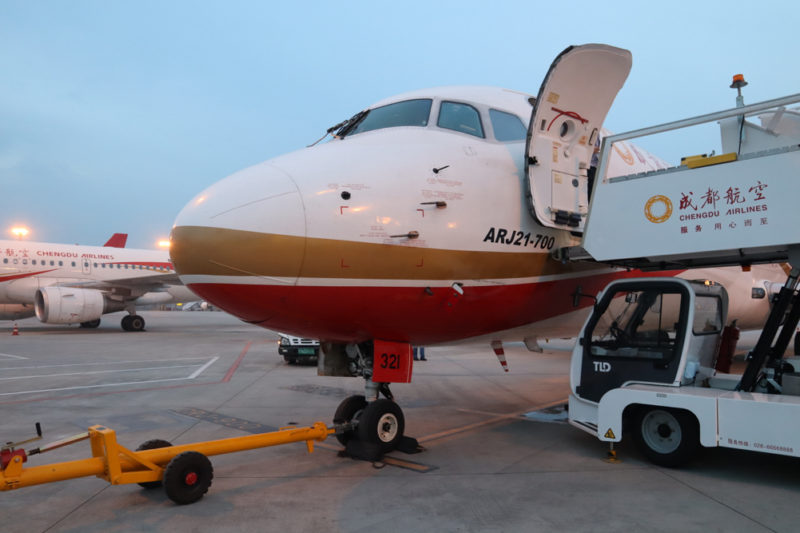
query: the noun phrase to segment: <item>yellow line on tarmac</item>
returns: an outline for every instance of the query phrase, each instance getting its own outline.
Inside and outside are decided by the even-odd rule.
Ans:
[[[549,403],[535,408],[513,413],[495,415],[486,420],[459,427],[425,436],[418,439],[419,443],[443,439],[454,435],[501,422],[507,420],[523,420],[522,415],[532,411],[546,409],[553,406],[565,403],[565,400],[558,401]],[[493,414],[481,411],[463,409],[458,409],[459,411],[485,415],[491,415]]]
[[[426,465],[389,456],[385,456],[380,460],[385,464],[415,471],[422,473],[425,473],[436,469],[437,467]]]

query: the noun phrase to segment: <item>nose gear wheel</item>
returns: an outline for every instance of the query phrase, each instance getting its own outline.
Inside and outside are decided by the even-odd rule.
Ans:
[[[377,399],[366,406],[360,417],[358,427],[358,435],[360,440],[378,445],[382,452],[388,452],[394,450],[403,437],[404,431],[404,418],[401,408],[393,401],[386,399]]]

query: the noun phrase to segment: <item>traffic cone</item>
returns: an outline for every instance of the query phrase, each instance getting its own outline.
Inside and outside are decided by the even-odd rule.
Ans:
[[[15,336],[19,335],[18,327],[16,321],[13,326],[12,335]]]

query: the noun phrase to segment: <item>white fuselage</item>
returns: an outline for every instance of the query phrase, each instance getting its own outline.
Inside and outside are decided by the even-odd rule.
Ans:
[[[542,227],[528,211],[524,170],[525,136],[509,139],[496,115],[516,117],[524,130],[531,113],[530,95],[495,88],[455,87],[408,93],[375,104],[371,110],[404,101],[430,100],[429,114],[421,124],[385,127],[354,133],[268,161],[236,173],[201,192],[178,214],[172,234],[172,257],[182,281],[201,297],[246,321],[293,334],[337,342],[382,339],[427,344],[479,337],[515,339],[576,335],[592,302],[584,297],[574,307],[574,293],[595,294],[613,278],[640,275],[600,265],[563,264],[551,258],[551,249],[580,244],[580,237],[570,231]],[[739,326],[756,325],[766,314],[769,302],[750,300],[751,288],[785,277],[779,267],[757,267],[747,274],[731,268],[667,274],[721,280],[732,294],[731,318],[740,318]],[[666,163],[633,146],[622,143],[612,152],[609,174],[625,174],[662,167]],[[471,108],[479,119],[456,129],[442,117],[455,104]]]

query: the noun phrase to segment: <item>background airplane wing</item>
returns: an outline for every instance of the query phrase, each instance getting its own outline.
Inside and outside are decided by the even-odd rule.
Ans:
[[[127,294],[137,298],[144,293],[162,290],[167,286],[176,285],[183,285],[177,275],[174,273],[155,274],[148,276],[141,276],[134,278],[124,278],[98,281],[92,280],[80,282],[68,282],[57,285],[76,288],[93,289],[99,290],[117,295],[123,295]]]

